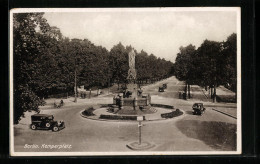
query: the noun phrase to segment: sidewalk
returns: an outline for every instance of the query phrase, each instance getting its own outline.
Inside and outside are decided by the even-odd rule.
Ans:
[[[77,103],[73,102],[75,101],[75,97],[72,96],[64,99],[65,98],[55,98],[45,99],[46,104],[44,106],[40,106],[39,108],[40,110],[57,109],[62,109],[63,107],[59,108],[55,108],[54,105],[54,103],[59,104],[62,99],[64,103],[64,107],[72,106],[78,106],[84,104],[106,104],[112,103],[113,99],[110,97],[105,97],[112,94],[113,93],[107,92],[106,92],[102,94],[97,96],[96,95],[89,98],[88,96],[85,98],[77,97]],[[97,90],[96,91],[97,93]]]

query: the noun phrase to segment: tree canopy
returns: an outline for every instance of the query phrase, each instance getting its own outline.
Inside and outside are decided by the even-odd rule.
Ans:
[[[108,50],[104,47],[95,45],[87,39],[78,39],[76,38],[70,39],[63,36],[59,28],[50,26],[45,18],[43,17],[44,13],[15,13],[13,17],[13,45],[14,49],[13,51],[14,65],[13,69],[14,73],[14,122],[17,123],[25,111],[30,110],[37,111],[39,106],[44,103],[43,99],[53,94],[64,93],[69,92],[73,94],[74,86],[84,85],[87,89],[107,87],[114,83],[126,83],[128,70],[128,54],[133,48],[136,53],[136,60],[137,80],[150,80],[166,78],[170,76],[173,63],[159,58],[152,54],[148,55],[144,50],[138,52],[131,46],[125,46],[119,43]]]
[[[217,98],[216,97],[216,89],[219,85],[223,85],[235,92],[236,92],[237,80],[236,69],[236,57],[237,53],[236,42],[236,34],[232,33],[225,42],[220,42],[205,40],[196,50],[194,45],[189,45],[186,47],[180,47],[180,51],[177,55],[174,65],[174,73],[176,77],[180,80],[185,81],[189,85],[194,84],[199,85],[203,87],[207,87],[214,88],[214,92],[213,99]]]

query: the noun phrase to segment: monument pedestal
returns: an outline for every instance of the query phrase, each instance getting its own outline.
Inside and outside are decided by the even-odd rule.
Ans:
[[[155,145],[150,143],[146,141],[145,141],[140,144],[137,142],[133,142],[129,144],[125,145],[130,149],[139,151],[137,150],[145,150],[150,149],[154,147],[155,147]]]
[[[131,84],[127,84],[127,91],[130,91],[132,94],[132,98],[137,98],[137,91],[138,87],[137,89],[137,84],[129,83]]]

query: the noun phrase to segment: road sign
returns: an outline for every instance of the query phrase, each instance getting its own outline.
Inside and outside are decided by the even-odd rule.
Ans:
[[[143,116],[137,116],[137,121],[143,121]]]

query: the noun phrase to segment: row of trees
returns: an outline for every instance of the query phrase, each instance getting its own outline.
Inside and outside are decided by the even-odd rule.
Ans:
[[[123,83],[127,82],[128,64],[128,52],[135,48],[128,46],[124,46],[120,43],[116,45],[109,51],[105,47],[95,45],[86,39],[70,39],[63,36],[58,28],[50,26],[45,18],[43,17],[44,13],[21,13],[14,14],[13,33],[13,58],[14,84],[14,120],[16,124],[20,117],[26,110],[38,110],[38,106],[45,102],[41,99],[53,94],[69,92],[73,92],[75,86],[83,85],[88,88],[98,87],[98,88],[111,86],[114,83]],[[172,69],[173,63],[164,59],[157,58],[154,54],[149,55],[143,50],[140,52],[136,52],[137,81],[156,80],[169,77]]]
[[[177,55],[174,65],[174,73],[179,80],[185,81],[187,86],[185,88],[186,93],[190,99],[190,85],[196,84],[211,90],[211,97],[215,103],[216,99],[216,89],[219,85],[223,85],[228,88],[235,92],[236,92],[237,80],[236,62],[237,48],[237,37],[235,32],[228,37],[226,41],[220,42],[206,40],[202,43],[200,47],[196,49],[195,46],[191,45],[191,44],[185,47],[180,47],[180,51]]]

